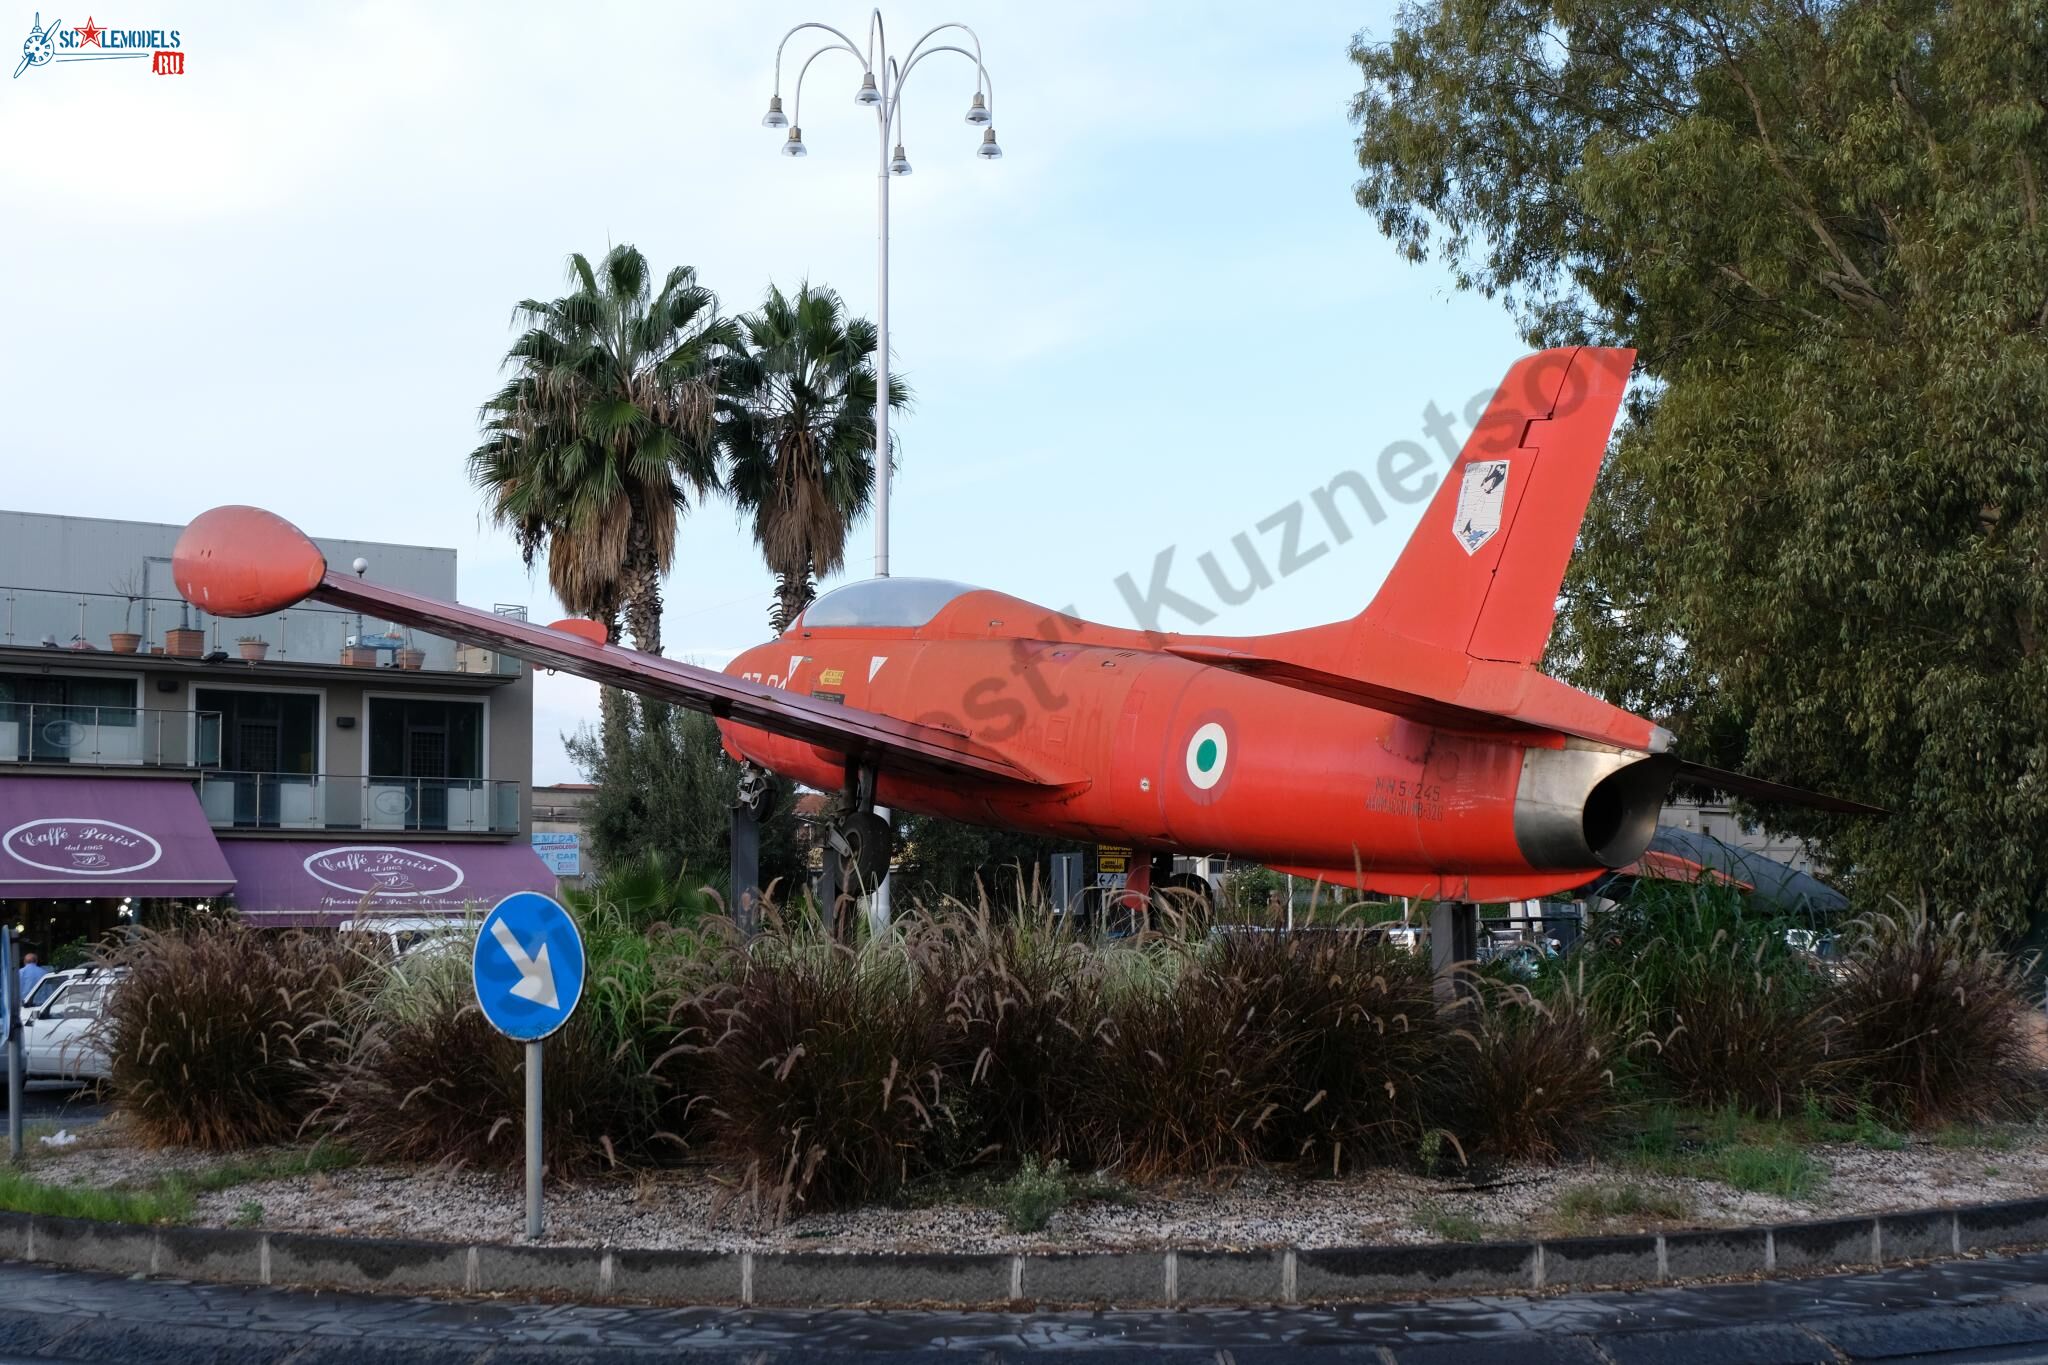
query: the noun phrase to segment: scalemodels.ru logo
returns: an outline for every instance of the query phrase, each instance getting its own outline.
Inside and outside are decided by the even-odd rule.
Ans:
[[[29,69],[65,62],[150,59],[150,70],[157,75],[184,75],[184,54],[179,30],[151,29],[127,29],[99,25],[90,16],[85,25],[65,27],[55,20],[46,29],[37,12],[29,35],[23,44],[22,57],[13,75],[17,78]]]

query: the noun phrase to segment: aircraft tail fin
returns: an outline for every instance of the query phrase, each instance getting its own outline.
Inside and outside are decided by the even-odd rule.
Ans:
[[[1632,367],[1633,350],[1571,346],[1530,355],[1511,368],[1388,577],[1360,619],[1387,632],[1480,659],[1533,665],[1546,649],[1560,587]]]

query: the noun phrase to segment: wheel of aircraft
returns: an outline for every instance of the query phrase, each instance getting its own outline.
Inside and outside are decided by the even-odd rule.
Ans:
[[[894,831],[889,821],[872,810],[846,813],[836,822],[832,831],[834,846],[840,854],[843,893],[850,895],[870,894],[887,875],[893,855]]]

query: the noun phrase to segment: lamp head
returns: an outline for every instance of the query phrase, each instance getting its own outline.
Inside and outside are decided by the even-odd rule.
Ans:
[[[912,173],[912,168],[906,157],[903,146],[899,143],[895,147],[893,155],[889,165],[891,175],[904,176]]]
[[[984,136],[981,144],[976,151],[977,156],[989,160],[1000,159],[1003,154],[1002,150],[996,139],[996,134],[992,124],[984,130]]]
[[[864,72],[862,84],[855,97],[857,104],[871,106],[879,104],[882,98],[872,71]]]
[[[792,157],[802,157],[807,155],[807,150],[801,138],[801,127],[792,126],[782,150],[784,155]]]
[[[788,120],[783,111],[781,100],[778,93],[772,96],[767,112],[762,119],[762,126],[770,128],[782,128],[788,126]]]
[[[991,115],[986,105],[982,92],[977,90],[973,97],[970,107],[965,116],[965,120],[968,124],[978,126],[987,125],[991,120]]]

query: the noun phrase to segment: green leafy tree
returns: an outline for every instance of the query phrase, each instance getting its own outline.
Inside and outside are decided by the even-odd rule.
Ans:
[[[1047,894],[1048,860],[1053,853],[1078,848],[1075,843],[910,813],[898,820],[904,864],[895,874],[896,894],[934,906],[948,899],[975,908],[985,893],[991,905],[1014,906],[1033,897]]]
[[[550,584],[567,609],[604,621],[616,633],[622,615],[639,650],[661,653],[661,579],[672,563],[678,524],[692,494],[701,497],[718,482],[715,419],[720,366],[739,338],[732,323],[717,316],[716,300],[688,267],[673,268],[656,289],[645,256],[629,244],[613,247],[595,266],[579,252],[568,257],[570,293],[551,301],[523,300],[513,316],[523,330],[505,358],[512,377],[480,410],[485,440],[469,457],[470,470],[495,523],[511,530],[529,567],[545,553]]]
[[[739,767],[724,752],[714,720],[701,713],[652,701],[640,707],[617,742],[603,742],[586,731],[564,739],[567,751],[596,789],[584,816],[593,858],[606,875],[651,865],[729,890],[730,811],[737,794]],[[792,786],[775,778],[770,812],[761,829],[760,874],[764,887],[778,880],[777,898],[787,904],[802,884]]]
[[[875,476],[873,453],[876,329],[869,320],[848,317],[836,292],[806,284],[792,297],[772,286],[761,308],[739,320],[747,346],[727,371],[720,433],[729,461],[728,488],[743,513],[752,518],[754,537],[778,583],[770,625],[778,634],[813,599],[815,578],[842,568],[849,529],[867,508]],[[908,407],[909,389],[892,377],[889,400],[893,409]]]
[[[1444,262],[1461,286],[1504,300],[1533,343],[1608,342],[1635,346],[1643,374],[1590,511],[1553,642],[1553,665],[1614,701],[1668,718],[1691,755],[1895,807],[1890,822],[1772,810],[1772,825],[1813,838],[1866,895],[1925,888],[1942,903],[2015,921],[2040,910],[2048,883],[2048,550],[2048,236],[2042,190],[2048,164],[2048,7],[2037,0],[1962,5],[1923,0],[1442,0],[1402,6],[1390,42],[1357,41],[1360,203],[1412,259]]]

